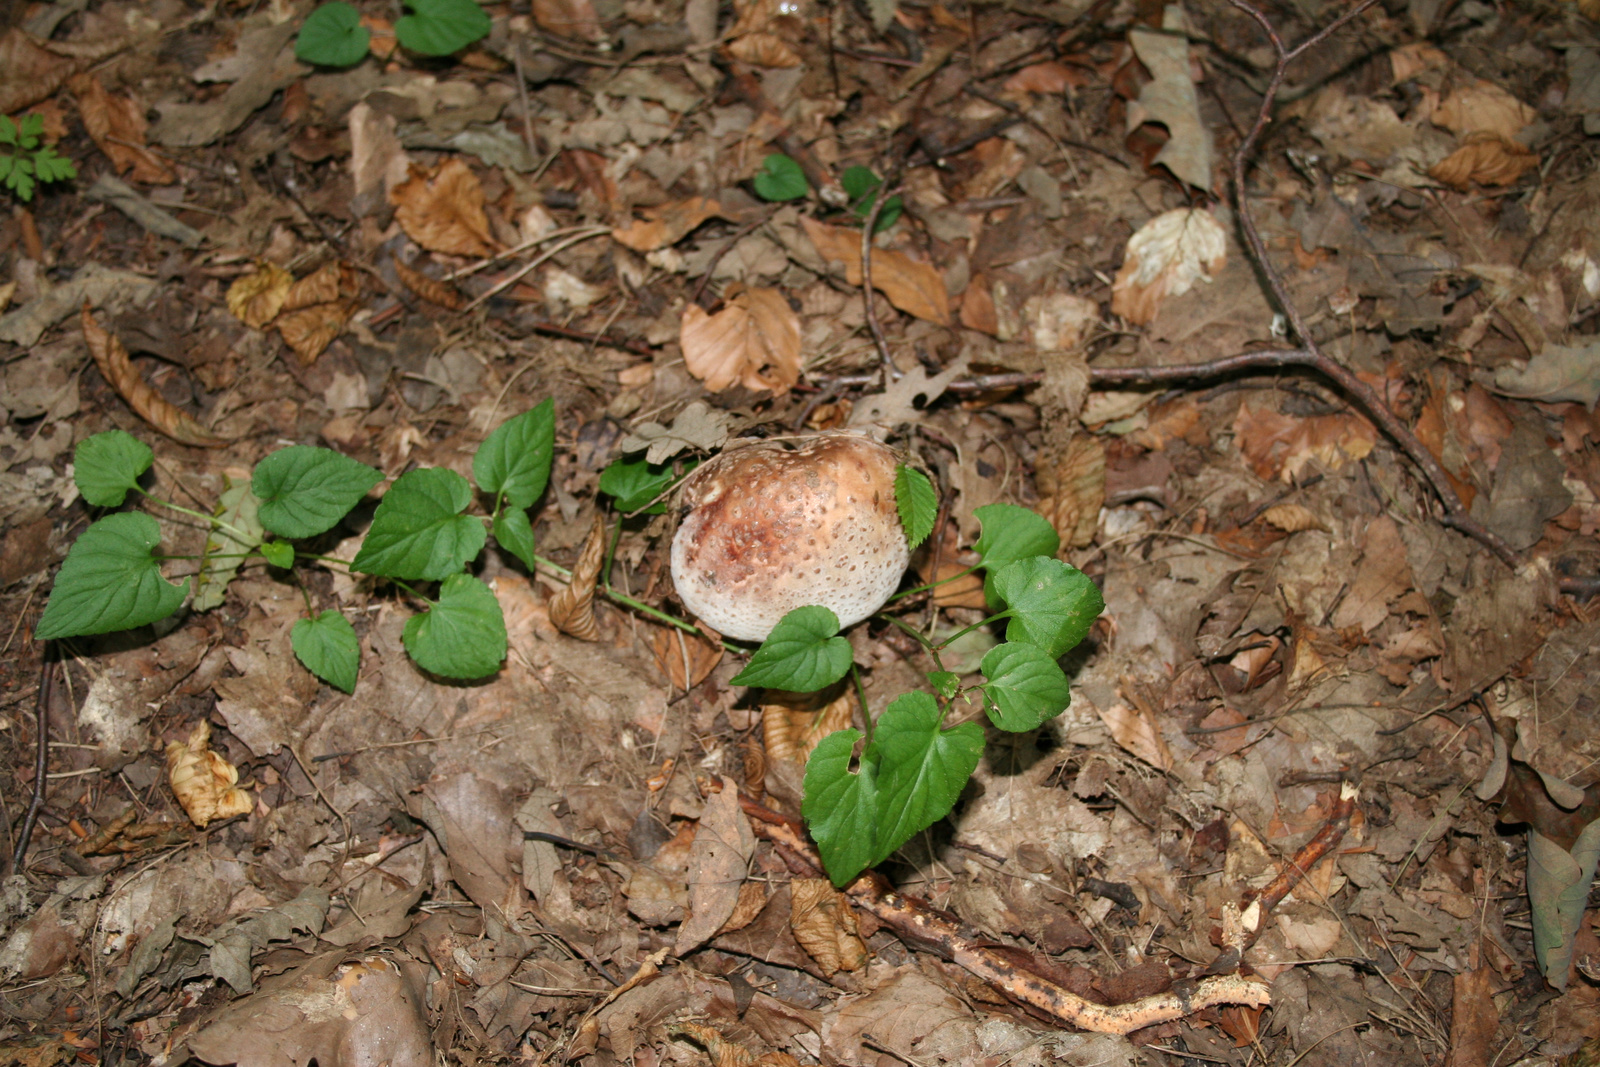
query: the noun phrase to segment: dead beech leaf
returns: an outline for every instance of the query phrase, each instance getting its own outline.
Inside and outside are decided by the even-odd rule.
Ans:
[[[462,159],[452,156],[431,170],[413,165],[410,178],[392,191],[390,198],[396,207],[396,217],[404,231],[420,246],[431,251],[473,257],[489,256],[500,247],[491,235],[484,209],[484,196],[478,177]]]
[[[330,263],[311,274],[293,283],[284,296],[282,311],[290,312],[336,301],[340,298],[341,272],[338,263]]]
[[[550,599],[548,609],[550,620],[562,632],[586,641],[599,640],[599,632],[593,609],[593,598],[607,543],[606,524],[603,516],[597,512],[590,532],[580,552],[567,587]]]
[[[779,291],[772,289],[758,288],[743,290],[729,300],[723,309],[712,316],[692,302],[683,312],[680,340],[687,369],[712,392],[720,392],[736,382],[753,391],[765,389],[782,396],[798,381],[801,364],[799,318]]]
[[[0,32],[0,114],[11,115],[48,99],[72,76],[126,47],[128,40],[38,42],[18,26]]]
[[[239,276],[230,286],[225,297],[230,312],[244,324],[255,329],[263,329],[276,318],[294,281],[293,276],[281,267],[263,260],[258,262],[256,268],[252,273]]]
[[[919,318],[946,326],[951,325],[948,294],[941,274],[931,265],[894,250],[874,249],[872,257],[873,284],[898,309]],[[845,264],[847,281],[853,285],[861,285],[861,232],[857,230],[828,225],[803,217],[800,224],[823,259]]]
[[[868,958],[867,948],[860,937],[855,913],[844,896],[825,879],[797,879],[791,882],[791,928],[796,939],[829,978],[840,970],[853,971],[864,966]]]
[[[1095,436],[1078,432],[1058,448],[1051,448],[1036,466],[1035,482],[1041,497],[1036,509],[1055,526],[1064,547],[1084,547],[1092,541],[1098,524],[1100,510],[1105,501],[1106,457],[1104,444]]]
[[[127,97],[112,96],[93,74],[80,74],[71,79],[69,86],[76,99],[85,128],[97,146],[112,162],[118,173],[145,184],[166,185],[176,181],[176,175],[170,165],[145,147],[145,133],[148,127],[143,108]]]
[[[791,43],[799,41],[806,28],[800,15],[800,5],[788,0],[736,0],[734,5],[735,21],[728,33],[730,41],[725,50],[730,57],[755,66],[774,68],[789,68],[801,66],[801,56]]]
[[[1158,770],[1169,771],[1173,765],[1172,755],[1157,725],[1141,711],[1119,702],[1106,709],[1097,709],[1100,717],[1109,730],[1114,741],[1126,751]]]
[[[618,242],[640,253],[650,252],[674,244],[708,219],[722,214],[722,207],[715,198],[696,196],[641,210],[642,218],[634,221],[627,226],[613,229],[612,236]]]
[[[1112,311],[1138,326],[1152,322],[1166,297],[1186,294],[1197,281],[1211,282],[1211,276],[1226,265],[1226,238],[1222,226],[1207,210],[1183,208],[1163,213],[1148,222],[1129,238],[1123,263],[1113,282]]]
[[[1473,134],[1466,143],[1428,170],[1428,175],[1436,180],[1463,191],[1473,184],[1506,186],[1514,183],[1527,171],[1539,166],[1538,154],[1515,142],[1506,140],[1492,134]]]
[[[848,690],[818,710],[791,707],[778,703],[762,705],[763,743],[768,759],[789,760],[804,764],[822,739],[835,731],[849,727],[853,718],[855,695]]]
[[[285,342],[295,353],[301,366],[310,366],[342,331],[352,311],[351,305],[341,300],[281,314],[274,322]]]
[[[799,54],[782,39],[773,34],[765,32],[755,32],[738,37],[725,46],[729,57],[754,66],[772,68],[793,68],[801,65],[802,60]]]
[[[1377,443],[1377,432],[1370,422],[1361,416],[1345,413],[1299,418],[1281,414],[1269,408],[1257,409],[1248,404],[1241,405],[1233,427],[1239,450],[1259,478],[1292,482],[1307,465],[1315,462],[1330,470],[1339,470],[1348,462],[1365,458]]]
[[[1052,61],[1025,66],[1009,77],[1002,87],[1007,95],[1028,93],[1057,94],[1064,93],[1069,87],[1080,88],[1088,84],[1088,76],[1084,71]]]
[[[675,689],[690,689],[700,684],[719,663],[724,649],[697,634],[689,634],[674,627],[658,626],[651,628],[650,645],[654,658]]]
[[[733,914],[755,845],[754,835],[740,805],[737,788],[732,780],[723,778],[721,791],[708,797],[691,847],[687,869],[689,913],[679,929],[673,953],[680,957],[697,948],[716,934]]]
[[[1434,109],[1429,117],[1432,122],[1460,135],[1486,133],[1511,141],[1538,118],[1537,112],[1523,103],[1506,90],[1491,82],[1480,79],[1471,84],[1460,86],[1450,91]]]
[[[740,885],[737,899],[732,913],[717,932],[718,936],[742,929],[757,918],[768,902],[768,883],[761,881],[746,881]]]
[[[1271,525],[1287,533],[1292,533],[1310,530],[1326,530],[1325,525],[1305,506],[1293,503],[1281,503],[1269,507],[1262,512],[1261,518]]]
[[[85,301],[81,315],[82,329],[93,359],[104,377],[135,413],[156,429],[180,443],[197,447],[216,448],[226,446],[229,442],[206,431],[194,418],[165,399],[141,378],[132,364],[127,350],[117,337],[97,326],[89,303]]]
[[[532,11],[534,19],[539,27],[559,36],[591,41],[597,41],[604,35],[592,0],[533,0]]]
[[[210,723],[203,718],[195,727],[186,741],[173,741],[168,744],[166,751],[169,784],[183,808],[197,827],[205,828],[211,821],[249,813],[254,807],[253,797],[237,786],[238,770],[219,754],[209,749]]]
[[[798,1061],[791,1055],[781,1052],[770,1052],[758,1055],[724,1035],[714,1027],[686,1021],[667,1024],[667,1031],[670,1035],[687,1037],[704,1047],[715,1067],[799,1067]]]
[[[399,279],[406,287],[427,301],[450,310],[460,310],[466,303],[465,298],[452,286],[447,283],[427,276],[407,266],[396,259],[392,263]]]

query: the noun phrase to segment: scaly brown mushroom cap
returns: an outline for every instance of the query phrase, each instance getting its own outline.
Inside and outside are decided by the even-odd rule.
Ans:
[[[909,562],[909,551],[893,495],[897,454],[871,438],[852,433],[833,432],[800,438],[775,439],[729,451],[700,466],[685,482],[681,500],[686,512],[671,545],[671,575],[685,609],[724,635],[742,640],[763,641],[783,615],[800,606],[819,604],[834,610],[843,628],[870,616],[894,593]]]

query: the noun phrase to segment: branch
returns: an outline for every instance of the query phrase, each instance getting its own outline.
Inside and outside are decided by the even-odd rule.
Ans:
[[[49,642],[45,642],[42,648],[41,676],[36,693],[36,733],[35,773],[31,800],[22,824],[11,861],[11,871],[18,874],[22,871],[33,829],[46,798],[49,741],[48,736],[50,709],[54,687],[56,663],[51,659]]]
[[[869,870],[844,889],[848,898],[914,946],[938,952],[1018,1002],[1082,1030],[1123,1035],[1154,1024],[1176,1020],[1205,1008],[1236,1003],[1259,1007],[1271,1003],[1267,986],[1236,975],[1216,975],[1180,984],[1170,991],[1114,1006],[1096,1004],[1019,965],[1014,953],[1003,951],[984,943],[948,914],[918,898],[895,891],[883,877]],[[756,833],[772,842],[794,867],[821,875],[821,858],[807,841],[805,827],[741,794],[741,804]]]

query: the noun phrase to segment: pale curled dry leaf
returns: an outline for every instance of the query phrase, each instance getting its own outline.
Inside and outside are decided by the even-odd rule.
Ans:
[[[853,971],[864,966],[868,958],[868,951],[860,936],[856,916],[847,899],[826,879],[795,878],[791,883],[791,929],[796,939],[829,978],[840,970]]]
[[[258,262],[255,270],[235,279],[226,292],[225,300],[230,312],[244,324],[255,329],[263,329],[273,321],[282,309],[286,296],[295,282],[291,273],[275,264],[263,260]]]
[[[759,288],[744,290],[731,298],[723,309],[712,316],[692,302],[683,313],[680,337],[686,367],[692,375],[702,380],[709,391],[718,393],[737,382],[753,392],[765,389],[782,396],[798,381],[801,365],[799,318],[779,291]]]
[[[625,226],[612,229],[612,239],[640,253],[649,252],[674,244],[711,217],[721,215],[723,209],[717,200],[707,197],[696,196],[641,210],[642,217]]]
[[[91,307],[86,300],[81,313],[82,329],[91,354],[101,373],[134,412],[159,431],[180,443],[197,447],[217,448],[226,446],[229,442],[210,433],[191,416],[165,399],[140,377],[132,363],[128,352],[118,338],[98,326],[94,320]]]
[[[898,309],[919,318],[945,326],[952,325],[948,294],[942,275],[929,263],[913,259],[903,252],[875,248],[872,254],[872,284]],[[861,259],[861,231],[824,224],[803,216],[800,224],[823,260],[844,263],[849,284],[859,286],[862,282]]]
[[[400,281],[415,294],[432,303],[450,310],[459,310],[465,306],[466,300],[459,291],[447,283],[427,276],[395,259],[392,264]]]
[[[1109,730],[1113,739],[1121,748],[1153,767],[1164,772],[1173,769],[1173,757],[1158,725],[1140,710],[1119,702],[1106,709],[1097,709],[1100,717]]]
[[[1084,547],[1092,541],[1098,524],[1100,510],[1105,501],[1106,467],[1105,447],[1100,437],[1079,432],[1067,439],[1064,443],[1047,448],[1036,467],[1035,479],[1040,497],[1036,510],[1050,520],[1060,536],[1063,547]]]
[[[1509,141],[1492,134],[1475,134],[1456,151],[1430,168],[1427,173],[1431,178],[1463,191],[1473,184],[1503,186],[1513,184],[1527,171],[1539,166],[1539,157],[1536,153],[1513,141]]]
[[[393,189],[390,198],[396,207],[396,219],[409,237],[422,247],[431,251],[471,257],[483,257],[498,251],[500,247],[491,235],[484,206],[484,196],[478,177],[459,157],[451,156],[431,170],[413,165],[409,179]]]
[[[792,707],[781,703],[762,704],[763,742],[766,754],[771,759],[793,761],[803,765],[821,740],[835,731],[850,727],[853,718],[855,695],[848,690],[818,710]]]
[[[687,870],[689,913],[679,929],[673,953],[680,957],[697,948],[715,935],[734,913],[750,860],[755,850],[755,838],[740,804],[737,787],[731,779],[722,778],[720,791],[708,797],[691,847]]]
[[[1267,508],[1261,514],[1262,520],[1287,533],[1302,532],[1308,530],[1325,530],[1326,526],[1304,505],[1293,503],[1280,503]]]
[[[740,885],[737,899],[732,912],[717,932],[718,936],[745,928],[755,921],[770,899],[768,892],[768,883],[760,881],[746,881]]]
[[[339,299],[343,280],[340,266],[336,263],[329,263],[313,273],[294,282],[285,294],[281,311],[286,312],[300,310],[316,305],[330,303]]]
[[[550,621],[562,632],[586,641],[599,640],[599,631],[593,609],[593,600],[599,574],[604,558],[607,540],[604,516],[597,511],[593,524],[573,569],[568,586],[550,599],[548,607]]]
[[[281,314],[274,322],[284,341],[295,353],[302,366],[310,366],[342,331],[354,309],[352,304],[344,301],[335,301]]]
[[[145,133],[148,127],[143,108],[128,97],[111,95],[93,74],[81,74],[70,80],[69,87],[77,101],[78,109],[86,130],[99,148],[112,162],[117,171],[137,182],[154,185],[168,185],[177,180],[172,167],[145,146]]]
[[[1112,311],[1138,326],[1152,322],[1166,297],[1186,294],[1198,280],[1207,282],[1226,265],[1226,236],[1220,223],[1206,210],[1185,208],[1166,212],[1145,223],[1128,241],[1124,261],[1113,282]]]
[[[166,753],[169,785],[183,808],[197,827],[204,828],[212,821],[250,813],[254,806],[252,797],[237,786],[238,770],[220,755],[209,748],[210,723],[203,718],[195,727],[186,741],[174,741],[167,744]]]
[[[1339,470],[1347,463],[1365,458],[1377,444],[1377,432],[1373,424],[1359,415],[1343,413],[1302,418],[1281,414],[1270,408],[1257,409],[1246,403],[1241,406],[1233,428],[1240,451],[1257,476],[1265,480],[1293,481],[1309,464],[1316,463],[1330,470]]]

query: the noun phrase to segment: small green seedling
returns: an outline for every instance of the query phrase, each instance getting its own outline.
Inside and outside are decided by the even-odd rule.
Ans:
[[[323,447],[293,446],[270,453],[256,465],[250,482],[226,487],[215,514],[207,516],[149,495],[138,484],[154,457],[148,445],[115,429],[84,440],[74,454],[74,479],[83,498],[95,507],[121,508],[130,491],[166,508],[206,522],[209,530],[191,603],[198,611],[221,605],[226,585],[246,558],[260,557],[268,566],[292,573],[298,561],[345,564],[305,549],[300,543],[330,531],[384,478],[379,471]],[[475,679],[496,673],[508,649],[505,623],[493,591],[465,569],[487,544],[484,518],[466,514],[475,497],[473,483],[448,468],[418,468],[397,478],[385,494],[349,570],[386,578],[427,606],[405,622],[402,643],[424,670],[449,678]],[[93,522],[70,548],[35,633],[40,640],[94,635],[146,625],[175,613],[188,598],[185,585],[166,581],[156,549],[162,536],[156,520],[143,512],[117,512]],[[499,545],[532,569],[537,561],[528,511],[545,491],[554,457],[554,403],[548,401],[501,424],[481,445],[472,462],[475,487],[493,504],[487,522]],[[341,690],[353,691],[359,670],[359,641],[348,619],[329,609],[298,621],[291,630],[291,648],[309,671]],[[440,583],[431,597],[418,588],[424,582]]]
[[[753,185],[756,193],[765,200],[775,202],[794,200],[806,196],[809,186],[803,171],[795,160],[783,153],[771,153],[764,159],[761,170],[754,176]]]
[[[870,737],[853,728],[834,732],[820,742],[805,767],[802,810],[831,880],[840,887],[889,857],[909,839],[949,813],[982,756],[984,731],[976,721],[945,727],[953,702],[979,695],[992,725],[1016,733],[1035,729],[1067,708],[1071,691],[1058,659],[1083,640],[1105,603],[1090,578],[1054,557],[1060,541],[1050,522],[1026,508],[996,504],[975,509],[984,531],[977,545],[991,601],[1002,607],[994,615],[936,643],[892,617],[885,616],[921,643],[936,669],[927,674],[933,693],[909,692],[894,700],[870,728]],[[851,670],[852,654],[831,610],[809,605],[786,614],[733,682],[810,693],[835,683]],[[983,682],[962,688],[960,677],[945,669],[939,654],[970,631],[1006,620],[1006,639],[982,657]],[[897,499],[906,531],[925,537],[933,525],[937,501],[925,478],[904,466],[897,474]]]
[[[44,120],[41,114],[31,113],[24,116],[19,123],[0,113],[0,183],[25,203],[31,201],[38,184],[75,179],[78,174],[72,161],[57,154],[53,146],[42,143]]]
[[[491,29],[491,20],[475,0],[403,0],[411,12],[395,22],[395,36],[401,46],[416,53],[431,56],[450,55],[487,36]],[[333,0],[318,7],[307,18],[296,41],[295,54],[301,61],[324,66],[350,66],[364,59],[370,48],[370,32],[360,22],[360,11],[343,0]]]
[[[851,211],[864,222],[869,216],[883,181],[869,168],[857,165],[846,169],[839,180],[850,200]],[[874,233],[883,232],[896,222],[903,211],[903,200],[898,194],[885,201],[874,227]]]

